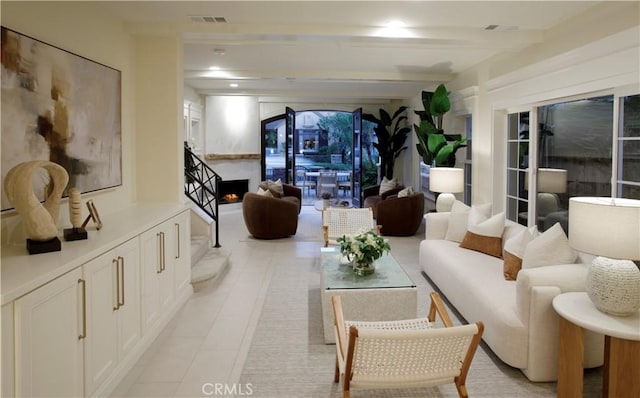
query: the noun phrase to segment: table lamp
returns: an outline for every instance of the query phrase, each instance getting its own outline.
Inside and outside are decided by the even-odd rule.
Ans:
[[[436,207],[436,212],[446,212],[450,211],[455,199],[454,193],[459,193],[464,191],[464,170],[460,168],[436,167],[431,167],[429,174],[429,191],[441,193],[437,196]]]
[[[549,193],[565,193],[567,190],[567,170],[562,169],[542,168],[537,169],[537,188],[538,192]]]
[[[640,269],[632,260],[640,260],[640,200],[617,198],[593,197],[572,197],[569,202],[569,242],[574,249],[599,256],[595,258],[589,268],[587,279],[587,294],[597,309],[603,312],[620,316],[633,315],[640,307]]]

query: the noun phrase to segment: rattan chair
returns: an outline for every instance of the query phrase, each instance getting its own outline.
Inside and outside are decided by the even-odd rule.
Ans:
[[[330,207],[323,211],[323,227],[325,247],[330,244],[337,244],[337,238],[348,234],[354,234],[373,230],[380,234],[380,229],[375,222],[371,208],[334,208]]]
[[[396,321],[366,322],[355,322],[345,321],[340,296],[331,296],[334,312],[334,328],[336,336],[336,360],[334,381],[337,383],[343,380],[343,397],[349,398],[351,389],[379,389],[428,387],[451,383],[455,384],[460,397],[468,397],[465,383],[467,374],[483,332],[483,322],[460,326],[453,326],[450,318],[438,294],[434,292],[431,296],[431,303],[428,319],[416,319]],[[432,327],[437,312],[446,327],[440,328]]]

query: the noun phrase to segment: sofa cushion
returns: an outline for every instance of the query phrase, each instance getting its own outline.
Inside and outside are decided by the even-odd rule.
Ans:
[[[464,238],[459,247],[461,247],[487,254],[495,257],[502,258],[502,237],[504,229],[504,213],[500,213],[488,218],[476,207],[472,207],[468,220],[468,228]]]
[[[471,208],[462,202],[456,200],[453,205],[450,214],[447,233],[444,239],[460,243],[462,241],[467,231],[468,223],[468,218]],[[479,213],[487,216],[485,217],[490,217],[491,208],[491,204],[483,204],[485,205],[472,206],[477,208],[481,212]]]
[[[522,261],[522,268],[530,268],[550,265],[575,263],[577,256],[577,252],[569,245],[569,241],[560,224],[557,223],[549,229],[545,231],[526,245]]]
[[[425,273],[451,303],[469,323],[482,321],[485,326],[483,338],[495,353],[505,362],[511,366],[523,368],[527,363],[528,341],[528,330],[518,316],[516,304],[516,289],[512,282],[504,280],[502,273],[502,263],[500,259],[462,248],[455,242],[437,239],[427,239],[420,242],[420,263]]]
[[[504,243],[503,256],[504,261],[503,268],[503,273],[506,280],[516,280],[518,272],[519,272],[522,266],[522,260],[526,246],[534,237],[532,230],[537,233],[537,229],[535,226],[530,229],[523,229],[516,235],[509,239]]]

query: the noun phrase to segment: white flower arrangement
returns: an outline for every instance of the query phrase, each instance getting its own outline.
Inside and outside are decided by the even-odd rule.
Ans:
[[[348,260],[361,264],[366,263],[370,264],[375,260],[381,257],[384,252],[390,252],[390,245],[388,239],[384,238],[373,231],[369,231],[353,235],[347,235],[337,238],[337,241],[340,245],[340,251]]]

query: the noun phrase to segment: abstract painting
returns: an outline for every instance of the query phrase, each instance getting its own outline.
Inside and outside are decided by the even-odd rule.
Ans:
[[[69,175],[68,189],[74,187],[85,193],[122,185],[121,94],[121,72],[117,70],[45,43],[9,29],[1,27],[1,162],[2,184],[9,170],[21,162],[33,160],[48,160],[59,164],[65,168]],[[42,201],[48,180],[34,178],[34,188]],[[3,211],[12,208],[2,188],[1,206]]]

